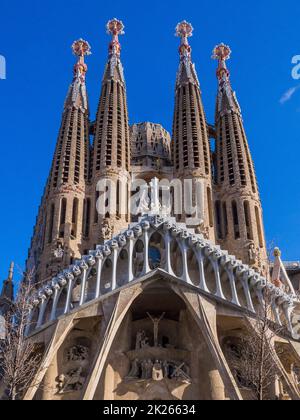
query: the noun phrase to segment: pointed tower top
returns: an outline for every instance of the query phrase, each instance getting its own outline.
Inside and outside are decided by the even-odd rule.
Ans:
[[[223,80],[224,74],[229,80],[230,73],[226,66],[226,60],[229,60],[231,55],[231,48],[223,43],[221,43],[214,48],[212,58],[218,60],[219,62],[217,72],[217,76],[219,80]]]
[[[88,70],[88,67],[85,62],[85,56],[91,55],[91,48],[89,43],[82,39],[74,41],[71,47],[74,55],[78,57],[78,60],[74,66],[73,72],[74,76],[73,81],[70,87],[65,104],[65,110],[74,107],[80,109],[84,112],[88,110],[88,103],[85,85],[86,74]]]
[[[85,65],[84,57],[90,55],[91,55],[91,49],[90,44],[86,41],[82,39],[80,39],[76,41],[75,40],[71,47],[74,55],[78,57],[79,57],[78,61],[74,66],[74,78],[79,78],[83,83],[85,80],[85,76],[87,72],[88,68],[86,64]]]
[[[181,38],[181,41],[179,49],[180,59],[180,64],[179,69],[177,75],[177,79],[176,86],[178,87],[187,82],[190,82],[198,86],[200,86],[197,74],[194,65],[191,60],[191,55],[192,49],[188,42],[188,38],[193,36],[193,26],[185,20],[177,24],[176,29],[175,36]]]
[[[110,44],[109,45],[109,54],[111,55],[115,55],[119,57],[121,52],[121,46],[119,42],[119,35],[122,35],[126,33],[124,31],[125,27],[122,21],[115,18],[113,19],[108,21],[107,26],[106,24],[107,33],[112,36],[112,40]]]
[[[219,89],[217,103],[217,112],[218,114],[235,111],[241,115],[241,109],[239,104],[235,93],[232,89],[230,81],[230,73],[226,65],[226,61],[230,58],[231,54],[231,50],[229,46],[222,43],[214,48],[213,52],[212,59],[218,60],[218,66],[216,74],[218,79],[219,85]]]
[[[14,262],[11,262],[9,270],[8,279],[6,279],[10,282],[12,282],[13,278],[14,270],[14,264],[15,266]]]
[[[194,29],[192,25],[186,21],[185,20],[177,24],[176,29],[175,36],[181,38],[181,44],[179,48],[180,57],[183,58],[192,56],[191,55],[192,49],[189,44],[188,39],[188,38],[193,36],[193,33]]]

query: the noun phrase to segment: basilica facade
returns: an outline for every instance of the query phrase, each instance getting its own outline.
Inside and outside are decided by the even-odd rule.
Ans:
[[[71,46],[76,59],[73,78],[65,100],[62,119],[52,164],[39,211],[25,269],[36,285],[26,335],[43,349],[42,363],[34,383],[23,399],[62,400],[236,400],[249,399],[249,389],[230,363],[228,351],[259,315],[266,293],[271,297],[273,322],[283,328],[273,341],[277,373],[270,387],[272,398],[300,399],[297,370],[300,365],[299,304],[295,288],[281,259],[280,251],[275,249],[275,262],[270,264],[263,227],[263,214],[255,171],[237,97],[233,89],[227,64],[231,52],[227,44],[214,47],[213,56],[217,63],[217,92],[215,120],[211,125],[207,122],[198,78],[189,41],[194,29],[186,20],[177,25],[176,34],[179,38],[179,66],[176,79],[173,132],[171,136],[161,125],[150,122],[129,124],[124,70],[122,66],[120,36],[124,31],[123,22],[113,18],[106,26],[112,38],[102,83],[99,103],[95,121],[91,120],[86,83],[87,67],[86,61],[91,49],[87,41],[80,39]],[[5,301],[5,289],[1,301]],[[12,281],[11,274],[6,286]]]

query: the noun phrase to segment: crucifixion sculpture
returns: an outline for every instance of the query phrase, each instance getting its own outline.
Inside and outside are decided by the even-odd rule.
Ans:
[[[158,347],[158,336],[159,324],[162,320],[164,317],[166,313],[165,312],[159,317],[160,318],[151,316],[151,314],[147,313],[148,317],[152,320],[154,328],[154,347]]]

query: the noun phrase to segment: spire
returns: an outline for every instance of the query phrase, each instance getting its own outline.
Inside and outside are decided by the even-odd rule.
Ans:
[[[73,81],[70,87],[65,104],[65,110],[73,108],[81,109],[84,113],[88,111],[88,103],[86,90],[85,79],[88,68],[85,62],[85,56],[90,55],[91,53],[91,48],[88,42],[82,39],[79,39],[72,44],[73,54],[78,57],[78,61],[74,66],[74,74]]]
[[[3,286],[2,291],[0,297],[0,314],[4,314],[9,307],[10,303],[13,302],[14,294],[13,278],[14,268],[14,264],[13,261],[10,265],[9,271],[7,279],[3,282]]]
[[[110,80],[114,79],[114,80],[122,82],[123,86],[125,86],[124,72],[120,57],[121,55],[121,45],[119,41],[119,35],[125,35],[124,29],[125,27],[122,21],[115,18],[107,22],[106,28],[108,34],[112,36],[112,40],[109,45],[109,57],[104,76],[104,80]]]
[[[177,75],[177,88],[181,85],[185,83],[190,82],[198,86],[200,86],[194,64],[192,63],[191,58],[192,49],[188,42],[188,38],[193,36],[193,28],[191,24],[186,21],[181,21],[176,27],[175,36],[180,37],[181,41],[179,49],[180,59],[179,69]]]
[[[232,89],[230,81],[230,73],[226,65],[226,61],[230,59],[231,53],[230,47],[222,43],[214,47],[212,59],[218,60],[217,76],[219,85],[218,93],[217,106],[216,110],[217,114],[233,111],[237,112],[241,115],[241,110],[235,93]]]
[[[120,170],[128,171],[130,164],[130,147],[128,115],[125,82],[122,63],[120,59],[121,47],[118,36],[124,34],[124,26],[123,22],[117,19],[112,19],[106,24],[107,33],[111,35],[112,39],[109,45],[109,55],[102,82],[102,86],[95,127],[94,147],[93,156],[93,178],[97,177],[109,168]]]

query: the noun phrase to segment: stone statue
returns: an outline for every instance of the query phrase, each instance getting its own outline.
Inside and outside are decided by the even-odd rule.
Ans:
[[[164,377],[165,379],[169,378],[169,363],[168,361],[164,361],[163,364]]]
[[[134,379],[138,379],[140,374],[140,370],[139,361],[138,359],[135,359],[132,363],[131,369],[127,377],[125,378],[128,380]]]
[[[57,244],[57,248],[55,250],[54,248],[53,254],[56,259],[58,259],[62,260],[64,256],[65,251],[64,250],[62,243],[58,242]]]
[[[159,324],[164,317],[165,316],[165,312],[159,317],[161,318],[157,318],[153,317],[148,313],[147,314],[152,321],[153,322],[154,330],[154,347],[158,347],[158,338]]]
[[[161,362],[157,360],[154,365],[153,367],[152,374],[152,379],[155,381],[162,381],[164,379],[164,375],[163,371],[162,364]]]
[[[104,219],[102,223],[101,232],[101,237],[104,241],[109,240],[111,240],[112,236],[112,229],[110,223],[108,219]]]
[[[207,227],[205,227],[204,221],[201,221],[200,225],[195,229],[195,233],[198,234],[202,234],[204,238],[204,239],[209,240],[209,228]]]
[[[147,380],[151,379],[152,378],[153,364],[153,363],[150,358],[149,360],[147,360],[143,361],[141,366],[142,368],[142,379]]]
[[[145,349],[143,348],[149,347],[149,339],[146,335],[145,331],[142,330],[137,333],[136,342],[136,350]]]
[[[145,215],[149,213],[150,209],[150,200],[148,194],[148,188],[144,188],[142,192],[142,193],[138,210],[138,214],[140,214]]]
[[[258,260],[258,258],[259,254],[257,248],[256,250],[255,245],[252,241],[249,245],[248,255],[249,257],[249,262],[252,266],[253,265],[257,264]]]
[[[78,391],[82,389],[85,382],[85,378],[82,374],[83,370],[82,367],[79,368],[71,371],[67,374],[63,374],[59,376],[57,381],[58,383],[58,393],[61,394],[68,392]]]
[[[69,349],[67,355],[67,360],[70,361],[84,361],[88,359],[89,355],[89,350],[87,347],[79,345],[75,346],[74,346]]]

